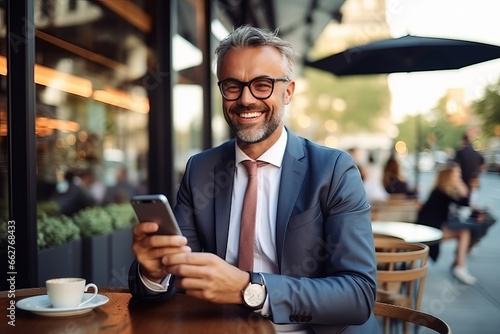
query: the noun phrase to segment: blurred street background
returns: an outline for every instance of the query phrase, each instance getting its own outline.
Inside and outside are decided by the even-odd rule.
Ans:
[[[497,223],[490,228],[487,234],[469,256],[467,263],[471,274],[478,279],[478,283],[473,286],[463,285],[451,275],[451,267],[456,246],[456,240],[449,240],[441,242],[440,255],[436,262],[430,261],[422,304],[422,310],[440,317],[449,324],[454,334],[497,334],[500,330],[500,226],[498,220],[500,216],[500,173],[485,172],[481,174],[480,201],[481,205],[490,208],[491,212],[497,219]],[[433,184],[435,171],[420,172],[420,199],[425,200]]]

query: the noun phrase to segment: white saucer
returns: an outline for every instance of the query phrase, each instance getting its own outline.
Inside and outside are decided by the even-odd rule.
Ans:
[[[51,303],[47,295],[34,296],[17,301],[16,306],[20,309],[32,312],[39,315],[50,317],[63,317],[83,314],[89,312],[94,308],[105,304],[109,301],[108,297],[98,294],[95,298],[80,307],[70,308],[54,308]],[[93,293],[85,293],[83,297],[82,302],[92,297]]]

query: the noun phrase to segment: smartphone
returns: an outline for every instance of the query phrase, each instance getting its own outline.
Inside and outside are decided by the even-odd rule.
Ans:
[[[159,226],[159,230],[154,234],[169,235],[181,235],[181,232],[175,217],[166,196],[159,194],[154,194],[152,195],[139,195],[131,197],[131,203],[139,222],[156,222]]]

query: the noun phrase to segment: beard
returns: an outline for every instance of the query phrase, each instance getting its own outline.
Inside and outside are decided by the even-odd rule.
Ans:
[[[264,108],[254,105],[245,107],[238,105],[230,109],[228,113],[224,113],[227,122],[231,129],[239,140],[245,143],[251,144],[260,142],[266,139],[275,132],[278,127],[283,123],[285,112],[284,96],[282,96],[280,104],[277,109]],[[252,124],[240,124],[232,120],[228,115],[243,112],[250,112],[255,111],[263,112],[263,116],[265,117],[265,121],[257,128]]]

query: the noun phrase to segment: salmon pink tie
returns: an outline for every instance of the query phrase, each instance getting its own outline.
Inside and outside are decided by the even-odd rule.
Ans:
[[[241,162],[247,170],[248,174],[248,182],[244,198],[241,221],[238,260],[238,268],[245,271],[253,271],[255,239],[256,214],[257,202],[257,168],[267,165],[269,163],[262,161],[258,161],[246,160]]]

